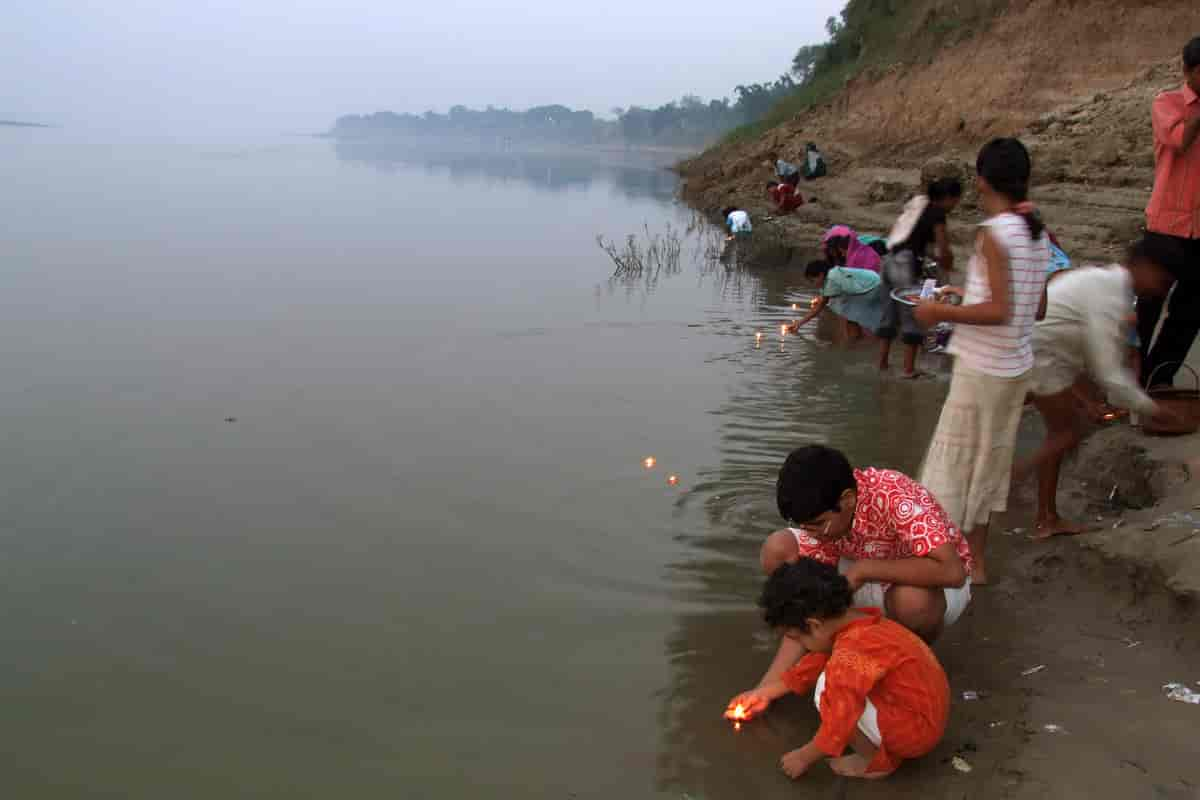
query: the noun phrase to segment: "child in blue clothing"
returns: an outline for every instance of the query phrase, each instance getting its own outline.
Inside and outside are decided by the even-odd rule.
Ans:
[[[862,338],[864,329],[872,332],[878,328],[883,309],[882,286],[879,274],[870,270],[845,267],[836,267],[825,261],[813,261],[806,267],[806,276],[814,282],[821,292],[817,301],[807,315],[790,326],[790,332],[795,333],[802,326],[817,317],[827,307],[846,322],[846,340],[856,341]]]

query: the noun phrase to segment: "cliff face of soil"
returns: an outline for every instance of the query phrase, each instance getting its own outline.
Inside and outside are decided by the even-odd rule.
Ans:
[[[772,178],[771,151],[799,162],[806,141],[818,141],[830,162],[830,177],[802,187],[819,201],[775,225],[778,236],[809,243],[823,225],[843,221],[863,231],[886,232],[905,200],[920,184],[921,168],[936,156],[968,175],[977,147],[994,136],[1017,135],[1029,144],[1035,160],[1035,196],[1052,228],[1076,258],[1104,259],[1137,234],[1153,180],[1153,149],[1149,107],[1157,92],[1180,85],[1179,54],[1185,41],[1200,33],[1200,4],[1191,1],[1135,2],[1128,0],[1011,0],[970,37],[941,48],[924,63],[865,69],[831,101],[802,113],[753,139],[722,145],[680,165],[686,201],[706,211],[737,204],[766,215],[765,182]],[[968,202],[954,227],[956,244],[965,245],[977,213]],[[946,3],[916,2],[911,14],[933,14]]]

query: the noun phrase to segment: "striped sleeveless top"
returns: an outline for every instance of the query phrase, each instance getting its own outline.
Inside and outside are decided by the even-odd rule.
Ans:
[[[948,349],[963,365],[977,372],[998,377],[1019,377],[1033,368],[1032,333],[1051,258],[1048,235],[1044,232],[1040,239],[1032,241],[1026,222],[1021,216],[1007,212],[986,220],[982,225],[1009,256],[1011,316],[1007,324],[995,326],[961,324],[956,326]],[[991,300],[986,261],[982,254],[982,238],[979,238],[968,266],[964,306]]]

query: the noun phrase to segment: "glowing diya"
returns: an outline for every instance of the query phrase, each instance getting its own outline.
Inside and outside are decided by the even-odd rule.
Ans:
[[[674,474],[668,476],[667,481],[670,486],[676,486],[679,482],[679,476]]]
[[[652,469],[656,466],[657,462],[656,457],[650,456],[652,457],[646,457],[642,462],[645,469]]]
[[[742,722],[750,720],[750,715],[742,704],[738,703],[732,708],[726,710],[725,717],[733,722],[735,731],[741,731]]]

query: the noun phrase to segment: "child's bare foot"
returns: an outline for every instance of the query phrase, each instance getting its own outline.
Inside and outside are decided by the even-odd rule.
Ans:
[[[1036,540],[1047,540],[1055,536],[1073,536],[1088,532],[1088,527],[1056,517],[1037,523],[1034,534],[1032,538]]]
[[[886,777],[886,773],[868,772],[869,761],[862,755],[856,753],[853,753],[828,761],[830,768],[837,774],[844,777],[874,780]]]

